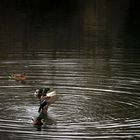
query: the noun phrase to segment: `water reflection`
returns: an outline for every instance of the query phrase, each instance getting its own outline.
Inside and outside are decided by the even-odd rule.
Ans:
[[[3,3],[4,14],[0,13],[2,21],[1,26],[0,41],[0,97],[0,135],[1,139],[47,139],[66,139],[70,140],[75,139],[137,139],[140,137],[140,128],[139,110],[140,106],[139,97],[140,72],[139,55],[138,39],[130,35],[132,26],[129,24],[133,13],[130,9],[136,6],[131,4],[129,0],[113,2],[91,0],[83,1],[72,1],[65,6],[65,2],[61,0],[61,3],[55,3],[52,8],[48,5],[53,1],[36,1],[32,3],[26,1],[16,4],[17,9],[9,5],[9,12],[5,12],[7,8],[6,3]],[[46,122],[42,127],[34,127],[30,118],[38,116],[38,103],[33,96],[35,89],[46,86],[53,87],[57,92],[59,97],[55,104],[50,106]],[[21,73],[26,72],[28,77],[25,83],[18,82],[8,78],[11,73]],[[137,18],[133,18],[134,26]],[[48,10],[45,5],[47,3]],[[131,41],[127,39],[131,37]]]

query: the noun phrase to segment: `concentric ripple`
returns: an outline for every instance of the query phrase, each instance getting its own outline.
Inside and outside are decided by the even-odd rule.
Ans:
[[[128,62],[124,62],[113,59],[106,61],[100,58],[96,59],[86,58],[71,58],[75,55],[76,51],[69,52],[68,54],[74,54],[66,57],[67,52],[57,52],[59,58],[55,59],[46,58],[50,54],[51,56],[51,51],[41,52],[36,53],[36,59],[31,57],[29,52],[27,56],[32,58],[32,60],[28,59],[29,58],[18,60],[1,60],[0,63],[0,69],[1,73],[0,78],[0,84],[1,88],[0,93],[1,96],[0,101],[0,137],[3,139],[31,139],[46,139],[46,138],[54,140],[63,139],[71,140],[78,139],[138,139],[140,136],[140,120],[139,116],[140,114],[139,77],[139,72],[140,66],[135,63],[131,64]],[[41,127],[34,127],[30,118],[38,116],[38,101],[33,97],[33,93],[36,88],[47,86],[53,87],[57,91],[58,97],[58,101],[49,108],[47,121],[46,124]],[[8,79],[8,74],[15,72],[19,73],[24,70],[29,76],[25,84]],[[129,67],[129,71],[126,71],[127,67]]]

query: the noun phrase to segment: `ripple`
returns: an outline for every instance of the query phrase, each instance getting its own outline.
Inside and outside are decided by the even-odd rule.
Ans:
[[[112,59],[108,61],[102,58],[92,59],[74,57],[78,52],[56,52],[57,56],[60,56],[56,59],[52,59],[52,52],[43,51],[45,52],[37,52],[33,58],[32,52],[26,52],[27,59],[0,61],[1,65],[0,84],[1,89],[0,92],[1,97],[0,102],[1,119],[0,120],[0,137],[7,139],[40,139],[46,139],[46,137],[53,140],[66,139],[70,140],[81,139],[127,139],[140,138],[140,121],[139,116],[140,112],[139,110],[140,106],[139,85],[139,65],[136,63],[123,62],[118,59]],[[45,87],[47,86],[53,87],[57,91],[58,99],[55,103],[49,107],[48,114],[48,121],[41,128],[32,125],[31,117],[39,116],[37,111],[39,104],[37,100],[33,96],[34,90],[40,87]],[[8,73],[26,71],[28,78],[26,84],[24,84],[8,79]],[[73,55],[66,59],[66,55]],[[8,72],[4,72],[6,68]],[[28,59],[31,57],[32,55],[32,59]],[[128,72],[124,69],[128,69]]]

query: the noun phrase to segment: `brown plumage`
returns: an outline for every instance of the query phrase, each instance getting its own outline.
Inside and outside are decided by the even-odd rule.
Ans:
[[[25,73],[20,73],[22,74],[11,74],[10,79],[12,79],[18,81],[24,81],[28,78],[27,77]]]

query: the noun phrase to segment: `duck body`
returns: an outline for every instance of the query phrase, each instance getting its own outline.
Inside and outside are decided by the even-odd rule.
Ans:
[[[49,98],[46,99],[49,104],[53,104],[56,100],[57,98],[55,89],[54,91],[52,91],[46,94],[46,96]]]
[[[56,100],[57,99],[56,92],[55,90],[50,91],[50,89],[48,88],[40,88],[42,89],[37,89],[34,94],[36,98],[37,97],[38,97],[40,101],[45,100],[47,101],[49,105],[53,104]]]
[[[47,114],[47,113],[49,106],[55,102],[57,98],[56,93],[56,91],[52,91],[48,93],[44,96],[41,96],[40,101],[40,107],[38,111],[39,113],[43,112],[41,113]]]
[[[27,78],[25,73],[20,73],[22,74],[11,74],[9,77],[10,79],[18,81],[25,81],[26,79]]]

